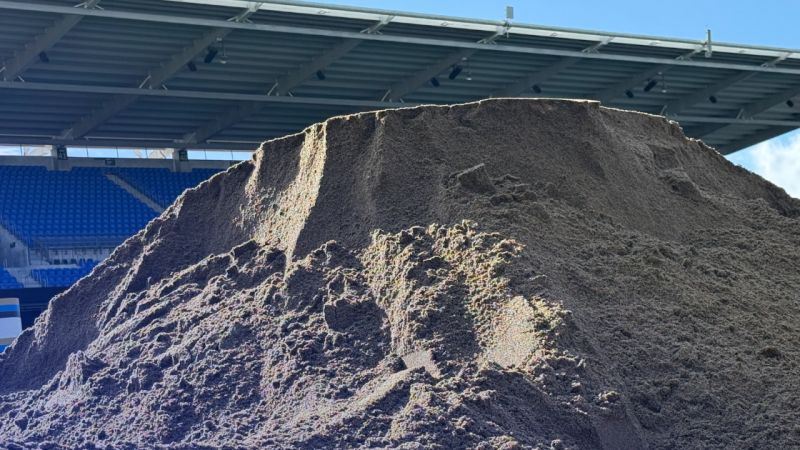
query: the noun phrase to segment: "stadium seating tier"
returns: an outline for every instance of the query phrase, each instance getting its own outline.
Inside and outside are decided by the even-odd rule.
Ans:
[[[0,290],[5,289],[18,289],[24,286],[15,279],[11,274],[4,269],[5,268],[0,267]]]
[[[34,250],[79,248],[115,246],[144,227],[158,213],[107,177],[108,173],[114,174],[163,207],[169,206],[184,190],[195,186],[219,171],[212,169],[196,169],[190,172],[173,172],[167,169],[141,168],[95,168],[81,167],[66,171],[53,171],[41,166],[0,166],[0,224]],[[43,286],[50,287],[68,286],[89,273],[97,262],[89,260],[78,267],[39,268],[31,270],[31,276]],[[21,283],[0,267],[0,289],[23,288]]]
[[[0,220],[5,227],[28,245],[33,245],[39,240],[44,240],[51,244],[67,244],[76,237],[115,238],[119,241],[137,232],[157,215],[154,211],[107,178],[100,168],[77,168],[70,171],[50,171],[40,166],[0,166]]]
[[[167,169],[153,169],[121,168],[115,170],[114,173],[161,206],[167,208],[185,190],[196,186],[220,171],[213,169],[195,169],[190,172],[172,172]]]
[[[31,271],[32,277],[44,287],[65,287],[70,286],[78,280],[89,274],[93,268],[97,263],[94,261],[87,261],[75,268],[53,268],[35,269]]]

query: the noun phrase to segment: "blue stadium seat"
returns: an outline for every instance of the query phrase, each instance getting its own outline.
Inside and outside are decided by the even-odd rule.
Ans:
[[[7,272],[4,268],[0,267],[0,290],[5,289],[16,289],[23,288],[23,285],[16,280],[11,274]]]
[[[69,244],[80,239],[104,238],[106,242],[110,239],[119,242],[136,233],[155,217],[156,213],[137,199],[105,177],[103,168],[76,168],[70,171],[51,171],[39,166],[0,166],[0,223],[30,246],[39,241],[51,244]]]
[[[73,284],[78,280],[89,274],[97,262],[92,260],[82,261],[79,267],[73,268],[57,268],[37,269],[31,270],[31,276],[36,280],[44,287],[67,287]]]
[[[174,202],[177,197],[187,189],[194,187],[220,171],[215,169],[195,169],[190,172],[172,172],[166,169],[120,168],[113,172],[128,183],[135,187],[151,199],[163,207],[167,207]]]

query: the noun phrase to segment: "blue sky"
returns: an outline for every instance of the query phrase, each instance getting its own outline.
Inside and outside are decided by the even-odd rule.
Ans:
[[[711,28],[714,41],[768,46],[800,50],[800,0],[679,0],[657,1],[607,0],[598,1],[579,0],[507,0],[503,1],[479,0],[442,1],[404,0],[317,0],[315,2],[474,18],[503,20],[506,4],[515,7],[515,22],[581,29],[695,39],[703,40],[707,29]],[[730,160],[755,172],[784,188],[791,195],[800,198],[800,131],[796,131],[730,155]]]

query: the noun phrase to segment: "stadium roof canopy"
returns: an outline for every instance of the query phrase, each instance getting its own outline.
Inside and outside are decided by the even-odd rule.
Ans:
[[[253,2],[230,0],[88,0],[76,6],[76,0],[0,1],[0,143],[238,149],[251,149],[262,140],[290,133],[334,114],[412,104],[461,102],[495,96],[593,98],[607,105],[661,114],[679,121],[688,135],[702,138],[725,154],[800,127],[800,50],[793,50],[544,27],[505,22],[454,18],[285,1]]]

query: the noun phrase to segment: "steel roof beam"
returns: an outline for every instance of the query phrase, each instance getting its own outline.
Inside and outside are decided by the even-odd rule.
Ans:
[[[377,108],[398,105],[390,103],[370,100],[359,100],[328,98],[277,96],[262,94],[244,94],[227,92],[171,89],[167,90],[121,87],[65,84],[60,83],[18,82],[10,82],[0,81],[0,89],[63,92],[97,94],[127,95],[159,97],[197,99],[239,101],[255,101],[267,103],[288,103],[338,106],[360,106]]]
[[[2,71],[3,79],[7,81],[12,81],[24,73],[25,70],[39,60],[39,55],[43,52],[50,49],[81,21],[84,16],[78,15],[66,15],[60,18],[42,33],[36,36],[11,58],[3,62],[3,70]],[[90,9],[96,8],[101,0],[89,0],[77,6]]]
[[[499,21],[470,19],[466,20],[455,17],[380,10],[367,8],[332,6],[286,0],[273,0],[261,4],[260,10],[307,15],[323,15],[338,19],[375,21],[386,15],[396,15],[398,22],[417,26],[450,27],[460,30],[476,30],[487,31],[505,23]],[[544,27],[515,23],[515,34],[540,37],[557,36],[565,39],[595,41],[605,39],[609,34],[583,30],[553,27]],[[621,43],[643,46],[667,46],[678,49],[693,48],[697,45],[698,41],[619,33],[614,33],[615,40]],[[736,53],[754,56],[778,56],[786,52],[786,49],[719,43],[714,43],[714,51],[725,53]],[[194,4],[202,4],[237,8],[242,5],[242,0],[171,0]]]
[[[287,95],[291,90],[300,85],[307,80],[317,72],[327,67],[344,56],[358,46],[362,41],[351,39],[346,39],[324,52],[316,56],[306,63],[294,69],[288,73],[277,78],[272,93],[275,95]]]
[[[800,95],[800,84],[799,84],[751,103],[742,108],[738,117],[751,118],[774,107],[784,103],[788,100],[791,100]]]
[[[680,98],[675,99],[664,105],[662,113],[671,113],[676,114],[701,102],[715,100],[715,94],[726,89],[735,84],[748,80],[758,73],[752,72],[740,72],[727,77],[718,81],[711,85]],[[762,65],[765,67],[773,67],[788,57],[788,53]]]
[[[402,97],[414,91],[444,71],[453,66],[464,61],[476,53],[477,49],[460,49],[450,53],[443,58],[432,65],[416,72],[407,78],[394,83],[387,91],[383,97],[384,100],[397,101],[402,100]]]
[[[559,73],[580,61],[580,59],[573,57],[566,57],[545,68],[530,75],[514,83],[491,96],[496,97],[511,97],[519,95],[526,91],[531,90],[532,86],[541,84],[555,76]]]
[[[740,139],[721,146],[717,147],[718,151],[723,154],[729,154],[781,135],[792,131],[800,127],[772,127],[744,137]]]
[[[776,126],[800,126],[800,120],[759,119],[732,118],[726,117],[713,117],[701,115],[700,116],[692,115],[671,115],[666,118],[680,122],[702,123],[720,125],[724,126],[735,125],[753,125]]]
[[[516,45],[487,45],[480,43],[455,40],[392,35],[372,34],[307,27],[239,22],[172,15],[106,10],[74,8],[35,3],[24,3],[4,0],[0,0],[0,9],[10,9],[14,10],[100,17],[116,19],[133,20],[180,25],[191,25],[212,28],[225,28],[298,35],[323,36],[338,38],[352,38],[364,40],[389,42],[427,46],[435,46],[459,49],[461,48],[502,52],[584,58],[611,61],[622,61],[676,66],[699,67],[724,70],[735,70],[800,75],[800,69],[762,66],[757,65],[656,57],[650,57],[604,53],[586,53],[579,51]]]
[[[162,90],[139,88],[100,87],[85,85],[72,85],[29,82],[0,82],[0,89],[14,89],[44,91],[94,93],[122,95],[196,99],[210,99],[240,102],[256,102],[266,104],[295,104],[340,107],[344,110],[387,108],[398,107],[397,103],[382,101],[341,99],[322,97],[278,96],[258,94],[241,94],[237,93],[187,90]],[[700,116],[673,115],[669,118],[678,121],[717,124],[749,124],[783,126],[800,126],[800,121],[784,120],[735,118]],[[404,106],[416,106],[416,103],[408,103]]]
[[[231,30],[227,29],[216,28],[208,31],[198,38],[194,40],[191,44],[172,56],[157,67],[149,71],[148,75],[143,82],[143,86],[153,89],[157,89],[161,88],[163,83],[183,69],[185,66],[214,43],[230,34]]]
[[[87,133],[112,117],[135,101],[139,97],[136,95],[117,95],[103,102],[99,108],[92,111],[88,116],[84,117],[60,133],[60,137],[66,139],[76,139],[82,137]]]
[[[659,64],[644,71],[635,74],[630,77],[611,86],[590,97],[603,103],[607,103],[622,96],[627,90],[631,90],[635,87],[640,85],[651,79],[664,74],[674,67],[667,64]],[[692,51],[677,57],[676,60],[683,61],[690,61],[693,56],[704,51],[704,47],[700,46]]]
[[[294,69],[277,79],[272,93],[276,95],[286,95],[294,88],[300,85],[317,72],[329,66],[340,59],[363,42],[362,40],[352,38],[343,40],[331,48],[316,56],[306,63]],[[369,34],[374,34],[379,32],[383,28],[390,23],[393,17],[389,16],[364,30],[360,33]]]
[[[168,59],[149,71],[147,77],[140,83],[139,88],[159,89],[166,81],[177,73],[202,52],[219,40],[230,34],[233,30],[226,28],[215,28],[206,31],[189,45]],[[117,95],[103,102],[100,108],[95,110],[89,115],[83,118],[62,132],[60,137],[68,139],[77,139],[84,136],[129,106],[137,100],[137,95]],[[238,22],[244,21],[258,9],[249,7],[230,20]]]
[[[183,135],[181,148],[203,142],[227,128],[255,114],[263,108],[265,104],[258,102],[247,102],[233,107],[229,109],[216,118],[193,131]]]
[[[401,101],[404,96],[411,93],[443,72],[464,61],[479,51],[481,47],[493,45],[497,39],[507,34],[509,30],[508,27],[502,27],[494,33],[478,41],[479,48],[461,48],[453,51],[432,65],[424,68],[420,70],[408,77],[392,84],[383,96],[383,100],[396,101]]]
[[[316,56],[306,63],[294,69],[277,79],[268,95],[286,96],[293,89],[299,86],[318,71],[324,69],[343,57],[363,42],[357,39],[345,39],[322,53]],[[260,102],[249,102],[234,106],[221,114],[220,116],[184,135],[183,140],[187,143],[202,142],[241,121],[259,112],[265,104]],[[362,33],[371,34],[377,33],[392,21],[393,17],[389,16],[362,31]]]
[[[749,123],[755,120],[753,117],[786,102],[787,100],[791,100],[800,95],[800,85],[797,85],[746,105],[739,110],[738,118]],[[716,123],[718,124],[709,124],[697,130],[696,134],[701,137],[704,137],[721,130],[729,126],[729,124]],[[796,101],[800,102],[800,99]]]
[[[632,76],[609,87],[598,93],[591,96],[592,98],[597,100],[604,104],[618,98],[622,97],[627,90],[631,90],[641,85],[647,81],[667,72],[673,67],[665,64],[660,64],[644,71],[637,73]]]
[[[533,85],[539,85],[582,60],[575,57],[566,57],[530,75],[519,80],[493,95],[493,97],[510,97],[519,95],[531,89]],[[608,38],[582,50],[585,53],[591,53],[596,52],[601,48],[611,42],[613,38]]]
[[[676,114],[699,103],[706,101],[711,101],[717,93],[733,85],[741,82],[753,77],[757,73],[749,72],[739,72],[716,82],[711,85],[670,101],[662,107],[661,114]]]

